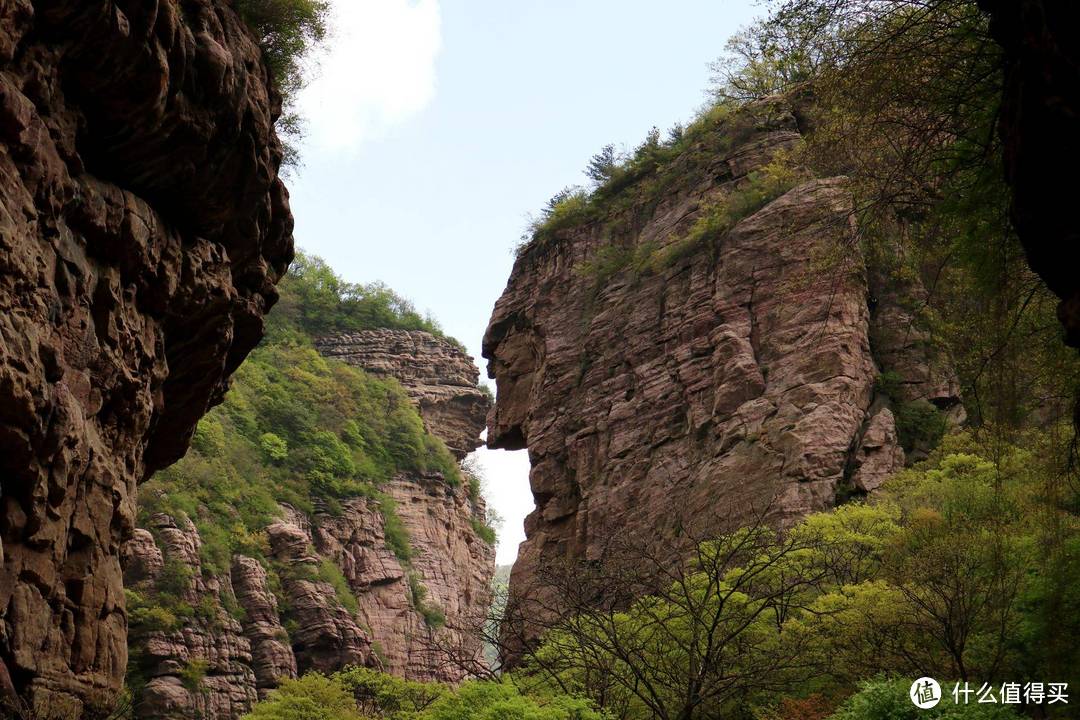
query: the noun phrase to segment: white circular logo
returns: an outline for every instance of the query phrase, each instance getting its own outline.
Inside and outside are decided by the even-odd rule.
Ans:
[[[921,677],[912,684],[909,693],[911,700],[915,706],[921,709],[929,709],[935,707],[940,701],[942,696],[940,684],[934,679],[929,677]]]

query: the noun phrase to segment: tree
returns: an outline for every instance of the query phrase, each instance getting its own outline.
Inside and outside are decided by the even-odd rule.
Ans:
[[[507,607],[499,640],[506,652],[526,648],[514,680],[534,693],[540,688],[567,694],[583,694],[617,717],[687,720],[720,714],[760,693],[782,690],[824,674],[824,664],[808,644],[813,635],[793,631],[788,621],[839,578],[861,578],[883,547],[884,535],[893,527],[888,510],[854,506],[829,519],[818,519],[786,534],[769,529],[762,512],[757,523],[704,541],[685,524],[682,547],[638,541],[613,540],[596,562],[548,562],[541,568],[536,582],[545,592],[518,589]],[[538,646],[512,634],[541,623],[542,641]]]
[[[365,720],[358,710],[352,696],[338,679],[312,672],[297,679],[287,679],[265,700],[257,704],[250,713],[244,716],[243,720]]]
[[[612,178],[618,167],[619,159],[613,144],[607,144],[601,150],[591,158],[587,166],[586,171],[587,176],[598,186],[602,185]]]

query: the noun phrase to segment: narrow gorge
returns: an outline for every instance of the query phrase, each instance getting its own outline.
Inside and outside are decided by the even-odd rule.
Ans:
[[[765,10],[609,2],[525,6],[395,0],[0,0],[0,720],[1067,720],[1075,715],[1080,655],[1080,281],[1062,260],[1080,229],[1060,175],[1080,158],[1076,7],[1064,0],[764,0]],[[504,252],[538,190],[578,177],[580,151],[687,110],[688,58],[716,57],[706,102],[687,123],[650,131],[630,148],[612,142],[586,164],[580,185],[567,185],[531,216],[519,245]],[[1001,701],[960,700],[980,685]]]

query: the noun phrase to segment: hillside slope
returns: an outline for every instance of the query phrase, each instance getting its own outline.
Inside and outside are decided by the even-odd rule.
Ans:
[[[270,317],[269,338],[239,371],[223,405],[202,420],[189,455],[145,485],[140,492],[140,528],[124,552],[132,635],[129,679],[138,718],[236,718],[283,679],[314,670],[328,673],[349,666],[371,666],[410,679],[456,681],[463,675],[431,642],[434,635],[481,652],[479,640],[460,635],[465,619],[482,612],[489,600],[495,548],[477,483],[457,465],[478,444],[489,399],[477,386],[478,371],[465,353],[385,288],[346,286],[318,261],[302,257],[282,285],[282,306]],[[335,349],[346,361],[321,356],[315,347]]]

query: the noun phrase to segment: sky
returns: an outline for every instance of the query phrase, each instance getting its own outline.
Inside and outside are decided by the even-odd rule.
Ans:
[[[306,121],[300,167],[288,176],[297,246],[324,258],[348,282],[382,281],[437,319],[445,331],[464,343],[485,375],[480,349],[488,317],[510,274],[514,249],[530,219],[549,198],[566,185],[587,183],[582,171],[590,157],[607,143],[633,148],[654,125],[662,130],[690,119],[706,100],[710,63],[722,53],[725,40],[762,11],[750,0],[333,0],[332,35],[310,62],[310,81],[298,97],[297,109]],[[522,521],[532,507],[526,452],[479,450],[476,456],[485,474],[485,497],[502,519],[496,562],[511,563],[524,536]]]

